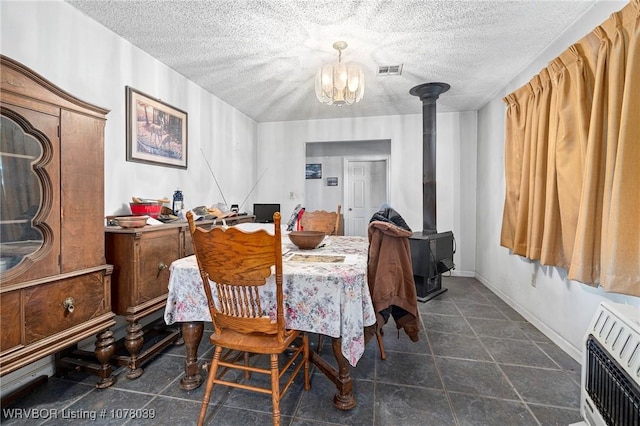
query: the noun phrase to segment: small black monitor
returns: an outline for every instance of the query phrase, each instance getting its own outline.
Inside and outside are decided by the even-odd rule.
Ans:
[[[253,213],[255,217],[255,223],[273,223],[273,217],[274,213],[280,211],[280,204],[255,203],[253,206]]]

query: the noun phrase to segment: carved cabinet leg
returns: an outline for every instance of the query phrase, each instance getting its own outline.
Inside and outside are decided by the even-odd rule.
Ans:
[[[181,379],[180,388],[184,390],[192,390],[198,388],[202,382],[202,379],[197,359],[197,350],[202,338],[204,326],[202,322],[182,323],[182,336],[184,340],[184,344],[186,353],[185,366],[185,376]]]
[[[128,366],[130,371],[125,375],[130,379],[134,379],[139,377],[143,374],[144,370],[139,367],[138,355],[142,348],[144,341],[144,333],[139,323],[135,320],[130,322],[127,328],[124,345],[130,355]]]
[[[94,353],[100,363],[100,367],[97,373],[99,377],[99,381],[95,384],[97,388],[106,388],[111,386],[116,381],[112,375],[112,368],[110,364],[110,360],[115,351],[115,339],[113,336],[113,332],[108,329],[97,334]]]

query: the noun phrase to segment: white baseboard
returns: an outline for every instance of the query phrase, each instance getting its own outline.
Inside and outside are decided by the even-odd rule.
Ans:
[[[495,287],[484,277],[476,273],[475,277],[501,299],[537,328],[554,343],[575,360],[582,365],[582,354],[581,349],[577,348],[554,331],[519,304],[499,289]]]
[[[53,356],[47,356],[22,368],[7,374],[0,379],[0,398],[3,398],[31,382],[36,378],[45,375],[49,377],[53,375],[55,366]]]
[[[449,272],[451,272],[451,276],[468,277],[474,278],[477,276],[476,275],[475,271],[467,271],[453,270]],[[442,276],[446,276],[446,273],[445,275]]]

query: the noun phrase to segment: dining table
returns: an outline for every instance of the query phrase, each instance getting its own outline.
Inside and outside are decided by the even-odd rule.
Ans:
[[[327,236],[317,248],[310,250],[300,250],[284,234],[282,240],[283,264],[283,286],[286,328],[329,336],[337,368],[320,355],[320,350],[310,351],[311,362],[335,384],[337,391],[333,400],[335,406],[344,411],[357,406],[349,367],[356,366],[365,349],[365,327],[373,325],[376,319],[367,279],[368,237],[352,236]],[[205,322],[212,321],[195,254],[175,261],[171,264],[168,294],[164,317],[167,326],[179,322],[186,352],[185,373],[179,385],[183,390],[191,390],[199,387],[202,382],[197,356],[197,349],[202,338]],[[259,292],[265,303],[265,314],[275,307],[275,280],[273,274]],[[215,284],[210,282],[212,293],[216,299]]]

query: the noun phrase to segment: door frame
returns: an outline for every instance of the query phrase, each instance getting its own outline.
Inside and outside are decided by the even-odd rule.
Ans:
[[[346,218],[343,220],[344,226],[344,235],[350,235],[350,231],[346,215],[349,208],[348,204],[350,183],[348,173],[348,167],[350,162],[363,162],[384,161],[385,163],[386,178],[385,187],[386,199],[389,204],[391,198],[390,175],[390,155],[355,155],[351,156],[347,156],[343,157],[343,200],[342,204],[343,208],[343,216]]]

